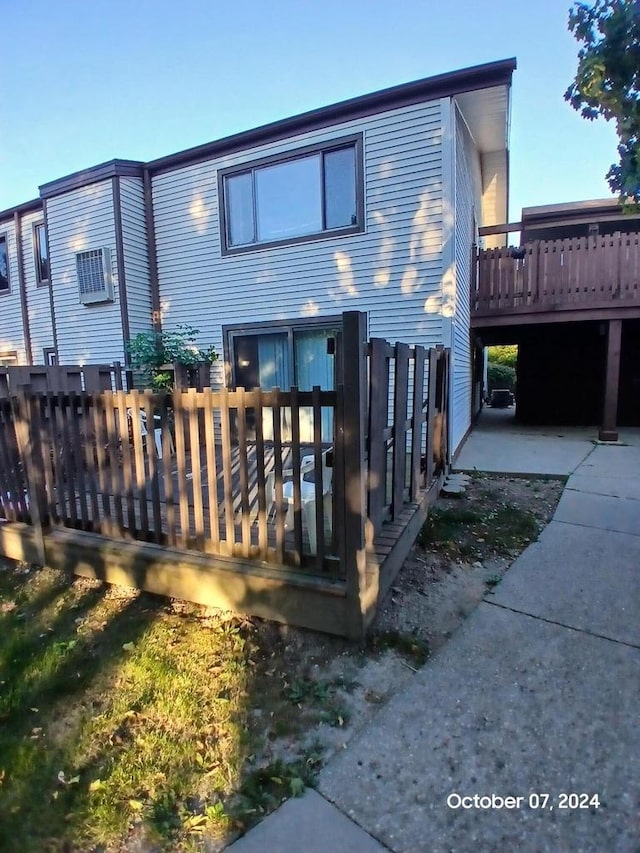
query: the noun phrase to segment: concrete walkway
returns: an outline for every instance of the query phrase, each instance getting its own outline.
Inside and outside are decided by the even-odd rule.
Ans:
[[[628,446],[596,446],[589,437],[569,437],[563,471],[537,470],[531,473],[571,473],[553,521],[512,566],[502,583],[485,599],[454,636],[321,774],[317,791],[291,801],[233,846],[236,853],[314,851],[400,851],[425,853],[510,850],[631,853],[640,847],[640,432],[625,434]],[[530,439],[523,437],[520,461],[514,449],[508,461],[514,471],[544,467],[541,448],[530,454]],[[487,470],[481,442],[476,442],[477,457],[464,449],[465,467]],[[548,467],[559,468],[564,454],[559,450]]]

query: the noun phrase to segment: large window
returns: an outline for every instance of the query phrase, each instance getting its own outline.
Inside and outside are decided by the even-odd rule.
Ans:
[[[245,251],[259,246],[274,245],[363,230],[363,189],[361,158],[361,136],[336,141],[327,146],[302,149],[287,158],[281,157],[258,161],[245,167],[221,171],[219,181],[219,196],[222,200],[222,246],[224,252]]]
[[[4,293],[8,293],[10,289],[9,270],[8,256],[7,239],[6,235],[0,235],[0,294]]]
[[[44,223],[39,223],[34,226],[33,236],[34,252],[34,258],[36,273],[37,286],[44,286],[49,284],[49,261],[45,227]]]

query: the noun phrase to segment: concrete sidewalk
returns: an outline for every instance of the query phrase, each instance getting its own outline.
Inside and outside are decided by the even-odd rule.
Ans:
[[[640,434],[625,435],[630,446],[589,446],[574,466],[553,521],[512,566],[502,583],[483,602],[441,650],[320,775],[318,792],[288,803],[231,848],[241,853],[256,851],[377,851],[384,849],[414,853],[520,850],[525,851],[637,851],[640,847],[640,726]]]

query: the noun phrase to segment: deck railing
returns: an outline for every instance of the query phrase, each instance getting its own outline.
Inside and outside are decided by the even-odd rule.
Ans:
[[[531,241],[515,249],[510,247],[482,250],[478,251],[478,266],[472,294],[472,316],[477,317],[562,310],[595,309],[640,305],[640,234],[616,234],[548,241]]]
[[[0,401],[0,518],[37,527],[41,543],[49,531],[61,528],[96,533],[111,540],[140,541],[235,559],[243,564],[264,564],[358,585],[362,557],[388,521],[397,520],[408,505],[415,505],[446,463],[446,402],[448,351],[364,340],[362,314],[345,314],[342,383],[334,390],[206,390],[155,394],[150,391],[42,394],[22,392]],[[332,424],[333,441],[327,441],[327,422]]]

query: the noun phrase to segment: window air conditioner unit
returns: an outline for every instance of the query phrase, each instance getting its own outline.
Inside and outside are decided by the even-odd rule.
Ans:
[[[113,283],[110,260],[110,250],[106,248],[100,248],[76,253],[76,266],[78,282],[79,301],[86,305],[113,301]]]

